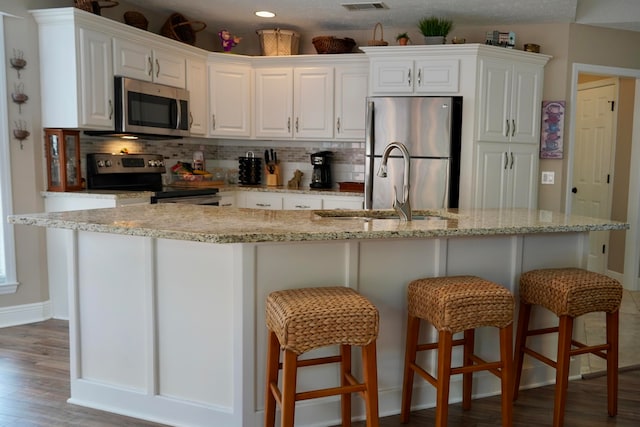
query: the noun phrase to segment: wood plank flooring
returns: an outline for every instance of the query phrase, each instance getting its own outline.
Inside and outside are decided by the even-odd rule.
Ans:
[[[68,426],[97,427],[123,426],[158,427],[162,425],[69,404],[66,401],[69,395],[68,340],[68,325],[66,321],[50,320],[43,322],[0,329],[0,427],[64,427]],[[619,393],[619,415],[614,418],[607,417],[605,376],[592,375],[588,380],[572,381],[569,386],[565,426],[570,427],[598,427],[602,426],[635,427],[640,424],[640,370],[621,371]],[[549,386],[521,392],[514,409],[514,427],[550,426],[553,401],[553,387]],[[462,411],[459,404],[451,405],[449,412],[449,427],[484,427],[500,425],[500,399],[496,397],[475,400],[470,411]],[[405,426],[410,427],[429,426],[434,424],[434,410],[414,411],[409,424],[401,425],[397,416],[381,418],[381,427]],[[363,427],[364,423],[358,422],[353,427]]]

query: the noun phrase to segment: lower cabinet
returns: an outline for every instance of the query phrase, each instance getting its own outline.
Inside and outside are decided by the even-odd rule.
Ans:
[[[231,191],[223,191],[216,194],[220,197],[219,206],[222,207],[236,207],[237,205],[235,192]]]
[[[307,194],[268,192],[237,191],[236,196],[236,202],[238,207],[259,209],[276,210],[308,210],[331,209],[363,209],[364,198],[359,196],[333,196],[321,194]]]
[[[237,196],[238,204],[239,207],[256,209],[277,210],[283,210],[283,199],[282,195],[278,193],[258,192],[239,192]]]
[[[537,205],[538,148],[537,144],[512,144],[485,142],[481,142],[477,144],[476,185],[476,197],[475,206],[482,209],[499,208],[522,208],[535,209]]]

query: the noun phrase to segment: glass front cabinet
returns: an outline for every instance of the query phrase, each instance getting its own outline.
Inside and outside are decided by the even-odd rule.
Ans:
[[[80,132],[75,130],[59,129],[51,129],[49,128],[45,130],[45,143],[47,167],[48,191],[76,191],[82,189],[80,162]]]

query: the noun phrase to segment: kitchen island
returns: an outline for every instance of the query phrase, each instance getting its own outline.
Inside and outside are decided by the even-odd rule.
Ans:
[[[10,216],[11,223],[63,229],[66,236],[69,278],[71,389],[69,402],[168,424],[184,426],[262,426],[265,348],[264,300],[270,291],[295,287],[348,285],[369,298],[379,309],[378,376],[381,416],[399,412],[406,315],[406,286],[413,278],[472,273],[501,284],[517,294],[517,281],[521,272],[538,267],[586,266],[589,230],[626,230],[628,224],[545,211],[515,210],[473,210],[421,212],[431,218],[404,223],[396,219],[359,218],[360,213],[333,211],[351,218],[325,217],[309,211],[275,211],[168,204]],[[338,398],[323,398],[297,405],[296,425],[339,425],[340,407]],[[299,389],[335,386],[339,372],[333,365],[303,370],[298,377]],[[546,366],[530,360],[523,373],[523,386],[532,387],[554,382],[554,372]],[[477,346],[480,356],[495,357],[498,345],[492,330],[478,330]],[[497,394],[501,390],[494,376],[478,374],[474,390],[475,397]],[[435,389],[423,382],[416,382],[414,408],[434,406]],[[451,401],[460,400],[460,380],[454,377],[451,390]],[[538,312],[533,319],[535,325],[554,321],[553,316]],[[555,348],[554,336],[540,341],[540,352]],[[354,399],[354,416],[363,415],[358,399]],[[436,357],[424,354],[424,364],[434,366]],[[332,349],[318,349],[308,356],[330,354]],[[580,363],[573,362],[574,375]],[[454,351],[454,363],[461,356]]]

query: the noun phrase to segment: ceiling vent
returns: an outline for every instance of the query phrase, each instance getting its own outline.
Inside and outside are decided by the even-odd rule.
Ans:
[[[345,8],[350,11],[374,10],[381,9],[390,9],[385,3],[381,2],[356,2],[354,3],[342,3],[341,5]]]

